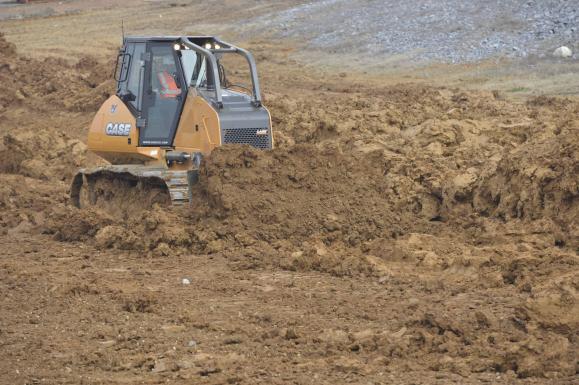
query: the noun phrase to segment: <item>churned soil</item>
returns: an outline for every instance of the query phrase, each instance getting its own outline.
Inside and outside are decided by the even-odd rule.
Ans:
[[[578,301],[579,99],[539,96],[523,102],[513,102],[499,92],[470,91],[414,84],[392,85],[390,81],[363,82],[345,74],[296,72],[283,54],[268,58],[261,43],[248,44],[258,58],[274,125],[276,149],[265,153],[246,146],[224,146],[204,160],[191,207],[141,209],[119,216],[103,208],[78,210],[67,201],[69,183],[77,168],[101,161],[88,153],[83,142],[92,114],[115,87],[109,76],[112,64],[98,57],[72,62],[56,58],[41,60],[26,57],[0,35],[0,289],[0,382],[10,384],[244,383],[469,384],[489,383],[568,384],[577,383],[579,308]]]

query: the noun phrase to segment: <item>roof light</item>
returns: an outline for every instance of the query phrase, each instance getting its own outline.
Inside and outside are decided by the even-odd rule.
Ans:
[[[212,47],[210,43],[206,43],[205,46],[206,49],[211,49]]]
[[[221,48],[219,44],[215,44],[215,49],[217,49],[217,50]]]
[[[181,49],[181,45],[177,43],[175,43],[174,46],[174,50],[177,51]]]

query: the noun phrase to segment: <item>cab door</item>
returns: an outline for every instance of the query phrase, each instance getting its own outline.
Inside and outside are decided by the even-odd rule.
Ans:
[[[117,81],[117,95],[131,111],[135,117],[139,116],[141,110],[143,83],[145,64],[143,57],[146,47],[145,42],[126,42],[122,51],[120,51],[117,61],[122,60],[119,73],[114,77]]]
[[[186,94],[187,89],[180,61],[178,55],[178,51],[173,50],[173,44],[169,42],[162,43],[155,42],[146,44],[144,88],[141,113],[138,122],[139,130],[139,146],[172,146],[176,129],[178,125]]]

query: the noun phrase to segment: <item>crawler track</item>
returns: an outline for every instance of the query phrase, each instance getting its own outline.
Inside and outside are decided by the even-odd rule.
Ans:
[[[75,176],[71,188],[71,200],[74,205],[80,208],[95,206],[114,213],[121,213],[131,210],[138,210],[147,209],[157,204],[166,206],[175,205],[182,205],[188,203],[190,199],[190,187],[196,180],[196,173],[192,171],[171,171],[164,169],[154,169],[142,166],[106,166],[89,169],[83,169]]]

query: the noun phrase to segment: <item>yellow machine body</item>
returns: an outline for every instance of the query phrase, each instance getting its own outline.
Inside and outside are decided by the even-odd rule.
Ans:
[[[194,37],[127,37],[117,59],[117,92],[102,104],[92,122],[88,134],[88,149],[107,161],[110,165],[81,170],[74,178],[71,189],[72,202],[77,206],[92,205],[115,196],[106,186],[123,186],[127,188],[166,190],[172,203],[182,203],[190,200],[192,184],[197,181],[200,162],[216,148],[225,144],[244,144],[265,150],[273,148],[270,113],[262,104],[255,62],[249,52],[213,37],[198,36]],[[221,60],[229,54],[241,55],[248,62],[251,86],[230,83]]]
[[[165,154],[167,150],[190,153],[199,153],[205,156],[209,155],[213,149],[222,145],[219,115],[207,101],[191,91],[187,96],[176,133],[173,146],[169,147],[161,147],[139,146],[139,132],[137,126],[137,121],[127,106],[115,95],[111,96],[101,107],[94,118],[90,126],[88,136],[88,149],[112,164],[145,164],[155,166],[170,166],[185,170],[191,166],[191,159],[180,164],[166,165]],[[106,131],[111,129],[122,130],[127,130],[128,135],[111,135]]]

